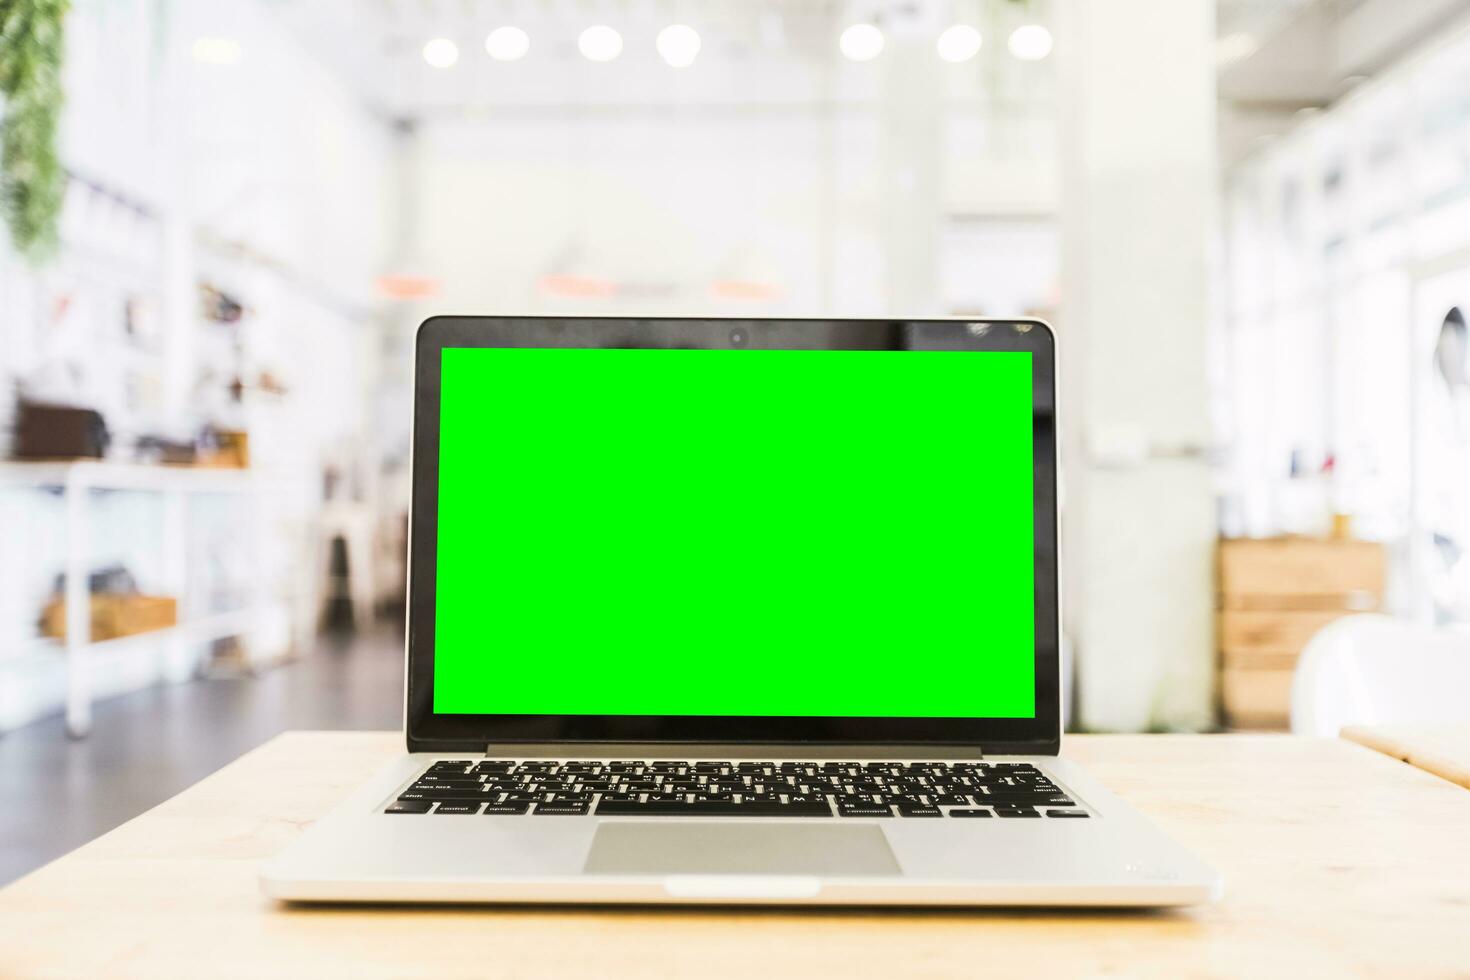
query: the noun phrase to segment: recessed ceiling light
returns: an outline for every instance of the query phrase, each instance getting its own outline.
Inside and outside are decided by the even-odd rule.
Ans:
[[[1018,59],[1026,61],[1035,61],[1045,59],[1052,50],[1053,40],[1050,31],[1042,25],[1028,24],[1017,28],[1011,35],[1008,42],[1008,47],[1012,55]]]
[[[623,41],[620,34],[610,26],[602,25],[595,25],[585,29],[578,38],[578,47],[581,54],[589,60],[596,62],[610,62],[619,56],[623,47]]]
[[[451,67],[456,63],[459,57],[459,51],[457,46],[453,41],[446,38],[435,38],[424,45],[422,52],[423,58],[430,66],[442,69]]]
[[[671,67],[688,67],[694,62],[701,48],[701,40],[699,34],[692,28],[686,25],[674,24],[666,27],[657,35],[656,44],[658,52]]]
[[[191,47],[191,57],[198,63],[215,65],[230,66],[238,64],[242,58],[242,48],[239,42],[232,38],[222,37],[202,37],[195,39]]]
[[[970,25],[956,24],[943,31],[937,41],[936,46],[939,56],[947,62],[958,63],[966,61],[974,57],[980,51],[983,41],[980,32]]]
[[[884,46],[884,37],[880,29],[872,24],[860,23],[849,26],[842,32],[839,43],[840,50],[850,60],[861,62],[869,61],[881,54]]]
[[[525,56],[530,47],[530,38],[524,30],[513,26],[502,26],[491,31],[486,37],[485,46],[487,53],[494,59],[500,61],[515,61]]]

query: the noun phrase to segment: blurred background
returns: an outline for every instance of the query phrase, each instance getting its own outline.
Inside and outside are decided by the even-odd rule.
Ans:
[[[285,727],[394,727],[400,724],[412,332],[435,313],[1043,316],[1058,327],[1065,397],[1063,538],[1069,726],[1094,731],[1286,729],[1299,653],[1324,625],[1371,610],[1442,633],[1470,620],[1470,350],[1462,311],[1470,301],[1470,1],[1449,0],[240,0],[9,0],[0,11],[0,201],[0,769],[0,881],[8,880],[145,809]]]

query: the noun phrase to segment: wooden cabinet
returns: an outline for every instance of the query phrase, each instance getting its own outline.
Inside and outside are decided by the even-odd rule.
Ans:
[[[1278,538],[1226,540],[1220,542],[1218,568],[1218,611],[1217,631],[1220,653],[1220,690],[1224,724],[1230,728],[1283,729],[1288,727],[1291,683],[1298,656],[1313,635],[1333,620],[1349,614],[1377,610],[1382,600],[1387,565],[1381,544],[1348,540]]]

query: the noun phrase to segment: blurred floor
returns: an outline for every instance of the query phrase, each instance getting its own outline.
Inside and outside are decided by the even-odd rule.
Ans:
[[[278,733],[290,729],[393,729],[401,727],[403,671],[402,629],[386,627],[360,637],[323,637],[312,654],[253,679],[206,680],[154,688],[98,703],[91,737],[79,741],[68,738],[60,716],[0,735],[0,885],[9,882],[160,803]]]

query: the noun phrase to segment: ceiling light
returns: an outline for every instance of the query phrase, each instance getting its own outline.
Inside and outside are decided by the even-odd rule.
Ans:
[[[423,48],[422,53],[424,59],[430,66],[442,69],[451,67],[457,62],[459,55],[458,47],[453,41],[446,38],[436,38],[426,43]]]
[[[195,39],[191,47],[192,58],[199,63],[215,65],[236,65],[242,60],[242,48],[238,41],[224,37],[202,37]]]
[[[1051,51],[1053,44],[1052,34],[1045,26],[1029,24],[1017,28],[1011,35],[1008,42],[1008,48],[1011,54],[1018,59],[1026,61],[1035,61],[1045,59]]]
[[[619,33],[614,29],[605,25],[595,25],[583,30],[578,39],[578,48],[583,56],[594,62],[608,62],[617,58],[622,51],[623,41]]]
[[[485,48],[490,57],[498,61],[515,61],[525,56],[530,46],[529,36],[524,30],[513,26],[502,26],[491,31],[486,37]]]
[[[869,61],[875,58],[882,52],[884,45],[884,37],[879,28],[872,24],[860,23],[849,26],[842,32],[839,43],[842,53],[850,60],[861,62]]]
[[[666,27],[657,35],[656,46],[659,53],[671,67],[688,67],[694,62],[700,50],[701,40],[697,32],[687,25],[675,24]]]
[[[982,37],[979,31],[969,25],[955,24],[942,32],[937,41],[937,52],[942,59],[951,63],[960,63],[973,58],[982,47]]]

